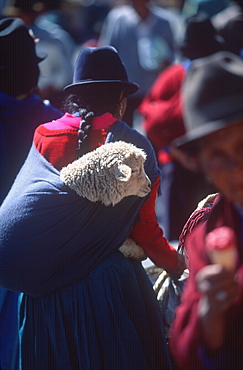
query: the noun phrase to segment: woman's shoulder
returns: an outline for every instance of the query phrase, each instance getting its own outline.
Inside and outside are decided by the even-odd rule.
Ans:
[[[151,144],[149,140],[142,134],[136,130],[128,126],[125,122],[121,121],[117,121],[112,127],[107,137],[107,141],[113,141],[124,140],[125,142],[129,142],[133,144],[146,151],[147,155],[154,151]]]
[[[131,143],[138,147],[138,148],[143,149],[147,156],[145,164],[145,170],[146,172],[152,180],[156,178],[159,174],[159,170],[155,153],[151,143],[144,135],[140,133],[136,130],[130,127],[123,121],[117,121],[112,127],[110,131],[107,136],[107,142],[112,142],[120,140]]]
[[[44,123],[42,126],[44,129],[50,131],[50,135],[52,131],[55,132],[60,130],[61,131],[69,130],[71,129],[76,131],[76,133],[78,129],[80,124],[80,117],[71,115],[72,114],[66,113],[63,116],[57,119],[50,122]]]
[[[48,122],[42,124],[37,127],[34,134],[34,141],[41,138],[44,140],[47,138],[51,138],[52,137],[54,139],[61,136],[65,136],[69,134],[77,135],[77,131],[79,127],[80,118],[79,117],[75,117],[71,115],[66,113],[65,115],[55,120]]]
[[[35,131],[33,141],[35,147],[43,157],[44,157],[54,166],[59,169],[76,159],[76,151],[78,138],[77,135],[77,131],[79,126],[80,118],[76,117],[67,114],[57,120],[40,125]]]

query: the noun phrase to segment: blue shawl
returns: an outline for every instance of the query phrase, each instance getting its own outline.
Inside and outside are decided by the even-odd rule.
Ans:
[[[93,203],[81,197],[64,185],[59,176],[60,174],[33,146],[13,186],[0,209],[0,285],[8,289],[24,292],[32,296],[40,296],[74,283],[83,278],[111,253],[117,250],[125,240],[138,216],[140,208],[145,199],[134,196],[129,196],[116,205],[107,207],[98,202]],[[147,157],[145,164],[145,170],[153,183],[159,174],[156,159],[151,145],[147,139],[121,122],[117,122],[113,127],[107,138],[107,142],[121,140],[131,142],[146,151]]]

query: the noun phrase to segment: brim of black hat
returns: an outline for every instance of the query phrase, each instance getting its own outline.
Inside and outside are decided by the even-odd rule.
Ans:
[[[34,64],[32,63],[37,64],[38,64],[47,58],[45,57],[47,56],[41,57],[35,56],[31,58],[28,60],[28,63],[25,63],[25,67],[29,68],[28,67],[28,66]],[[6,65],[1,66],[0,64],[0,68],[3,69],[7,69],[11,68],[12,65],[10,64]]]
[[[178,52],[185,58],[192,60],[198,59],[204,57],[206,57],[214,53],[222,50],[222,48],[220,44],[216,44],[215,43],[214,48],[209,48],[208,46],[205,48],[199,47],[199,45],[196,45],[195,48],[191,46],[187,45],[181,46],[178,48]]]
[[[204,126],[202,125],[196,128],[190,132],[176,139],[172,142],[172,146],[176,147],[182,150],[187,152],[189,154],[194,154],[197,152],[199,140],[219,130],[230,126],[238,123],[242,119],[243,121],[243,108],[242,111],[238,112],[235,114],[220,120],[209,122]]]
[[[185,40],[178,41],[176,47],[180,54],[187,58],[192,59],[197,59],[200,57],[204,57],[212,54],[218,51],[222,51],[225,46],[225,42],[224,39],[220,36],[219,35],[215,35],[213,40],[213,44],[204,45],[204,47],[200,46],[199,44],[195,45],[193,45],[189,43]]]
[[[71,93],[72,91],[75,92],[79,91],[86,86],[90,84],[94,84],[111,83],[115,83],[123,85],[124,89],[127,91],[128,95],[131,95],[135,93],[141,87],[136,83],[130,82],[126,82],[119,80],[91,80],[93,81],[86,80],[88,81],[82,81],[72,84],[66,86],[63,90]]]

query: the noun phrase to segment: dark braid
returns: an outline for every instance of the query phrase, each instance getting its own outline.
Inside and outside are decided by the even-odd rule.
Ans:
[[[92,120],[95,114],[93,112],[83,108],[80,108],[79,111],[80,117],[83,117],[80,121],[80,126],[78,132],[78,147],[77,149],[78,157],[82,157],[81,156],[89,151],[89,133],[91,129],[92,125]]]
[[[81,118],[80,125],[78,132],[78,146],[77,151],[79,157],[86,153],[90,150],[89,145],[89,136],[92,126],[92,121],[94,116],[99,116],[107,112],[109,112],[114,115],[120,101],[120,96],[121,92],[124,88],[118,83],[104,83],[100,84],[95,84],[79,87],[77,85],[77,90],[73,89],[73,94],[68,96],[64,103],[63,109],[71,114],[78,112]],[[126,92],[124,94],[125,97]]]

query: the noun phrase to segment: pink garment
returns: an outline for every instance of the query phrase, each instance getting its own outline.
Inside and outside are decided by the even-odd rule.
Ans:
[[[74,116],[66,112],[64,120],[57,120],[43,124],[43,126],[49,130],[63,130],[72,128],[75,129],[79,128],[81,118],[78,116]],[[102,115],[95,117],[94,118],[92,122],[92,129],[94,130],[98,130],[105,129],[109,127],[115,122],[118,120],[110,113],[106,113]]]

